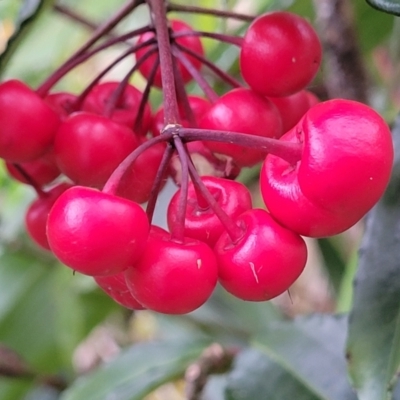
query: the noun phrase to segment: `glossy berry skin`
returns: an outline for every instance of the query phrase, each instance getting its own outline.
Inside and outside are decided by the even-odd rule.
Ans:
[[[58,115],[30,88],[22,82],[15,80],[10,80],[0,84],[0,157],[11,162],[24,162],[31,161],[45,154],[50,148],[53,142],[55,133],[60,123]]]
[[[212,104],[206,99],[202,97],[194,95],[189,95],[188,99],[196,124],[193,126],[189,123],[188,115],[187,117],[186,114],[185,109],[182,104],[178,104],[180,119],[181,117],[180,124],[184,127],[197,127],[200,120],[205,113],[211,108]],[[165,125],[164,120],[164,108],[160,107],[154,115],[152,126],[152,130],[153,136],[158,136],[161,132]]]
[[[287,96],[303,89],[309,84],[316,74],[320,66],[322,55],[322,50],[320,42],[314,29],[303,17],[287,12],[278,11],[261,15],[252,22],[244,37],[240,54],[240,66],[242,76],[252,89],[266,96]]]
[[[231,131],[272,138],[277,138],[281,136],[282,132],[282,125],[281,118],[277,109],[270,100],[249,89],[239,88],[228,92],[222,96],[214,103],[212,107],[203,117],[200,122],[200,129]],[[204,141],[204,144],[213,152],[218,155],[230,156],[239,167],[248,166],[252,166],[259,162],[265,158],[266,152],[262,150],[241,146],[235,144],[212,141]]]
[[[102,116],[83,112],[73,114],[66,120],[61,125],[56,135],[54,147],[54,151],[58,165],[62,172],[77,184],[99,188],[103,186],[109,177],[116,168],[138,145],[138,140],[131,130],[125,126],[116,123]]]
[[[49,152],[37,159],[28,162],[20,163],[19,166],[31,177],[34,182],[40,186],[43,186],[48,184],[55,180],[61,173],[56,163],[55,157],[53,151],[49,151]],[[28,181],[12,163],[6,161],[5,165],[9,174],[15,179],[21,182],[21,183],[30,184]]]
[[[139,261],[125,272],[127,283],[133,296],[146,308],[162,313],[171,314],[182,314],[190,312],[201,306],[210,296],[217,282],[217,263],[213,252],[210,247],[203,243],[194,239],[187,238],[181,243],[171,240],[169,233],[158,230],[156,233],[151,232],[144,252]]]
[[[264,163],[260,176],[261,190],[265,204],[275,219],[290,229],[305,236],[320,237],[333,235],[348,229],[366,214],[382,195],[389,181],[393,160],[393,147],[390,131],[383,119],[373,110],[364,104],[348,100],[337,99],[317,104],[309,110],[297,125],[280,139],[303,144],[303,152],[301,160],[295,165],[291,165],[279,158],[269,155]]]
[[[127,84],[120,98],[110,116],[113,121],[126,126],[132,129],[134,128],[142,96],[142,92],[137,89],[133,85]],[[86,97],[82,105],[82,110],[100,115],[104,115],[108,104],[112,97],[114,92],[118,89],[119,82],[104,82],[95,86]],[[141,121],[141,122],[136,133],[140,136],[146,135],[151,126],[152,118],[150,107],[148,103],[146,103]]]
[[[71,93],[65,92],[56,92],[47,95],[44,100],[58,115],[63,122],[70,114],[76,111],[75,106],[78,96]]]
[[[159,143],[152,146],[139,155],[139,156],[122,177],[117,190],[117,195],[139,203],[143,203],[149,200],[155,179],[164,153],[165,147],[164,143]],[[162,183],[162,188],[165,183],[167,176],[166,176]]]
[[[144,250],[149,230],[149,226],[146,214],[138,204],[124,199],[89,188],[79,186],[75,186],[62,194],[55,203],[49,215],[47,229],[47,235],[50,247],[59,260],[75,271],[92,276],[114,275],[124,270],[135,263]]]
[[[300,236],[278,224],[267,211],[259,209],[253,209],[244,213],[236,219],[236,223],[244,229],[243,236],[234,244],[226,232],[218,240],[214,249],[217,258],[219,269],[219,280],[222,286],[229,292],[240,299],[250,301],[262,301],[269,300],[288,290],[304,269],[307,258],[307,249],[304,241]]]
[[[188,48],[201,56],[204,54],[203,46],[199,37],[193,36],[186,36],[174,39],[175,42],[184,47]],[[157,56],[154,54],[147,59],[139,68],[139,70],[146,79],[149,77]],[[180,20],[170,20],[170,26],[172,31],[177,33],[185,31],[190,32],[194,30],[187,24]],[[180,71],[184,82],[188,82],[193,78],[188,71],[180,62],[175,60]],[[158,68],[154,77],[153,86],[161,88],[162,87],[161,72],[160,68]],[[148,32],[139,36],[137,44],[142,43],[154,38],[154,32]],[[187,55],[187,57],[196,69],[200,70],[201,66],[201,62],[192,56]],[[138,60],[147,53],[148,49],[147,46],[136,51],[136,59]]]
[[[115,275],[93,277],[99,287],[117,303],[129,309],[134,310],[143,310],[144,308],[132,295],[126,283],[124,273],[120,273]]]
[[[199,204],[195,189],[192,181],[189,186],[185,222],[185,235],[189,237],[197,239],[206,243],[212,248],[225,229],[223,225],[210,206],[204,207]],[[232,218],[235,218],[252,207],[252,202],[250,192],[244,185],[239,182],[210,176],[205,176],[201,178],[203,182],[224,212]],[[178,190],[171,200],[167,213],[168,226],[171,231],[177,222],[176,218],[178,214],[179,204],[180,190]]]
[[[296,125],[302,117],[308,110],[311,107],[309,95],[308,96],[306,89],[288,96],[276,97],[269,97],[269,100],[271,100],[278,110],[280,114],[282,121],[282,135]]]
[[[25,225],[28,233],[32,240],[43,249],[50,250],[47,238],[46,229],[48,216],[51,209],[55,202],[61,194],[71,187],[71,185],[66,183],[62,183],[49,190],[45,195],[38,198],[32,202],[27,211],[25,217]]]

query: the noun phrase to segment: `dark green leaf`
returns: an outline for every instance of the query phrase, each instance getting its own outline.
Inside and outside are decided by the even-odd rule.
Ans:
[[[16,27],[14,33],[8,42],[5,51],[0,56],[0,77],[4,71],[15,50],[28,33],[41,14],[54,5],[55,0],[24,0],[20,9],[18,18],[15,23]]]
[[[390,398],[390,393],[396,381],[396,373],[400,365],[400,266],[399,261],[400,233],[400,118],[397,118],[393,133],[395,148],[395,164],[390,184],[385,195],[370,213],[359,256],[359,268],[357,272],[354,287],[354,305],[350,316],[349,333],[347,346],[348,352],[348,366],[354,385],[358,392],[360,400],[385,400]]]
[[[391,14],[395,15],[400,16],[400,1],[398,0],[366,0],[368,4],[377,9],[385,12]]]
[[[280,400],[285,399],[308,400],[320,400],[326,398],[315,392],[313,388],[309,386],[295,375],[266,355],[254,349],[247,349],[240,353],[235,360],[232,372],[228,376],[228,382],[226,390],[227,400],[250,400],[257,399]]]
[[[324,264],[332,285],[336,293],[338,293],[340,289],[346,266],[342,256],[330,238],[322,238],[317,241],[320,250],[324,260]]]
[[[175,340],[144,343],[140,343],[123,352],[117,359],[101,367],[93,373],[79,379],[62,395],[61,400],[102,400],[106,399],[131,400],[142,400],[144,396],[165,382],[175,379],[182,375],[189,364],[196,359],[210,342],[201,339],[191,341]]]
[[[326,315],[315,315],[310,317],[302,317],[291,321],[277,322],[271,325],[264,335],[256,338],[256,346],[276,363],[280,366],[281,373],[275,372],[279,378],[284,371],[289,381],[298,381],[300,385],[309,388],[310,393],[320,399],[339,400],[355,400],[356,397],[347,380],[346,367],[344,348],[347,326],[347,321],[345,317],[338,317]]]

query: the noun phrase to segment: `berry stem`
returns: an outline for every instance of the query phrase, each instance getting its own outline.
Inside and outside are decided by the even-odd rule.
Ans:
[[[192,63],[186,56],[177,46],[173,45],[172,50],[174,57],[178,59],[181,64],[186,68],[196,82],[209,100],[210,102],[215,103],[219,98],[213,89],[198,70],[194,66]]]
[[[80,108],[84,100],[88,94],[99,81],[113,68],[120,62],[127,57],[130,56],[138,50],[143,47],[145,47],[141,45],[149,45],[150,41],[148,41],[136,46],[133,46],[126,51],[120,56],[116,59],[107,67],[96,77],[92,81],[78,97],[74,105],[74,109],[77,110]],[[148,50],[156,49],[155,45]],[[155,43],[155,41],[151,40],[151,43]]]
[[[64,16],[68,17],[70,19],[75,22],[77,22],[84,26],[93,31],[98,29],[98,25],[74,11],[69,7],[64,6],[60,4],[56,4],[53,6],[53,10]],[[108,37],[112,37],[111,33]]]
[[[180,243],[184,243],[185,231],[185,223],[187,204],[188,193],[189,177],[189,166],[187,150],[185,148],[179,136],[174,136],[174,144],[180,160],[181,164],[181,175],[182,173],[180,192],[178,208],[176,219],[176,223],[173,227],[171,234],[171,240]]]
[[[23,176],[30,186],[34,189],[38,196],[42,198],[47,197],[48,194],[44,191],[41,187],[26,171],[22,166],[16,163],[13,163],[14,168]]]
[[[194,165],[191,160],[189,155],[187,155],[189,167],[189,172],[196,189],[200,191],[202,197],[206,200],[208,204],[213,210],[216,215],[221,222],[228,234],[234,244],[240,240],[243,235],[243,231],[225,212],[220,206],[203,182]]]
[[[107,104],[104,111],[104,117],[110,118],[113,112],[118,105],[122,98],[124,92],[129,82],[129,80],[132,75],[140,66],[144,62],[157,51],[156,48],[148,50],[143,56],[139,58],[132,68],[131,68],[125,76],[119,83],[116,89],[108,100]]]
[[[243,38],[236,36],[230,35],[211,32],[201,31],[195,31],[191,30],[193,31],[184,31],[176,32],[172,35],[174,39],[181,37],[190,36],[205,37],[217,40],[221,42],[222,42],[234,45],[241,47],[243,42]]]
[[[175,11],[179,12],[200,14],[211,15],[216,17],[237,19],[238,20],[250,22],[254,20],[254,16],[243,14],[227,11],[223,11],[219,10],[200,7],[194,6],[189,6],[178,4],[168,3],[167,8],[168,11]]]
[[[293,165],[302,159],[303,145],[299,143],[286,142],[281,140],[242,133],[227,131],[208,130],[189,128],[180,128],[179,132],[179,136],[185,141],[207,140],[214,141],[231,143],[247,147],[259,149],[286,160],[289,164]]]
[[[196,53],[187,47],[183,46],[176,42],[175,45],[183,52],[195,58],[205,65],[224,81],[232,86],[232,87],[237,88],[242,87],[242,84],[230,75],[221,69],[215,64],[206,58]]]
[[[141,130],[143,121],[143,117],[146,104],[148,100],[150,92],[157,70],[159,67],[159,59],[158,54],[156,60],[154,63],[151,70],[147,80],[146,85],[141,98],[137,114],[135,120],[134,126],[133,128],[134,132]]]
[[[109,178],[104,186],[102,191],[105,193],[114,194],[116,193],[120,181],[126,171],[137,158],[146,150],[157,143],[163,142],[167,142],[173,138],[173,132],[165,132],[164,134],[150,139],[144,142],[125,158],[120,164],[114,171]]]
[[[99,52],[118,43],[122,42],[128,39],[149,31],[152,27],[146,26],[123,35],[110,39],[89,52],[80,54],[75,54],[71,57],[50,75],[36,90],[36,93],[43,98],[53,86],[62,78],[73,69],[87,60]],[[136,51],[141,48],[155,42],[154,40],[144,42],[139,46],[133,46],[129,49],[131,53]]]
[[[165,3],[159,0],[147,0],[151,10],[155,26],[159,51],[161,77],[163,92],[164,116],[164,121],[165,125],[177,124],[179,121],[179,115],[175,87],[173,68],[169,31],[167,23]]]
[[[189,123],[189,126],[193,127],[197,127],[197,123],[186,92],[185,85],[180,69],[177,66],[177,64],[174,64],[174,75],[177,97],[178,102],[181,108],[183,106],[183,112],[184,116]]]
[[[161,184],[165,176],[172,156],[175,150],[171,143],[168,143],[159,166],[153,185],[151,191],[151,195],[148,201],[146,208],[146,213],[149,221],[151,224],[153,217],[155,208],[159,192],[160,192]]]

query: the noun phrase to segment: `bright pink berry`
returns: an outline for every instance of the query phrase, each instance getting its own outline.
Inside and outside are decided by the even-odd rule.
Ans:
[[[53,188],[31,203],[25,215],[25,225],[28,233],[35,243],[46,250],[50,250],[47,238],[46,229],[47,221],[50,210],[59,196],[71,186],[70,184],[62,183]]]
[[[134,128],[139,109],[140,104],[143,94],[135,87],[133,85],[127,84],[124,89],[121,96],[116,103],[110,117],[113,121],[126,126],[132,129]],[[103,115],[107,108],[108,103],[110,102],[115,91],[118,88],[119,82],[105,82],[95,86],[86,97],[82,105],[82,110],[101,115]],[[143,115],[138,126],[137,134],[143,136],[147,134],[152,122],[152,117],[149,104],[146,102]]]
[[[303,89],[309,84],[316,74],[320,66],[322,55],[322,50],[320,42],[314,28],[304,18],[288,12],[278,11],[262,15],[255,19],[249,27],[244,37],[240,55],[240,65],[242,76],[252,89],[266,96],[287,96]]]
[[[75,186],[65,192],[58,198],[50,212],[47,228],[47,235],[50,247],[56,256],[70,268],[80,273],[93,276],[112,275],[119,273],[135,263],[141,255],[145,247],[149,229],[149,224],[144,210],[137,204],[128,200],[85,187]]]
[[[219,281],[226,290],[238,298],[249,301],[262,301],[269,300],[288,290],[304,269],[307,258],[307,250],[304,240],[297,234],[279,225],[270,215],[267,211],[259,209],[253,209],[244,213],[236,219],[236,223],[243,229],[243,235],[237,242],[233,242],[226,232],[221,235],[214,248],[217,259],[219,271]]]
[[[240,88],[229,91],[215,102],[212,107],[203,117],[200,122],[200,129],[231,131],[272,138],[277,138],[281,136],[282,132],[282,125],[281,118],[277,109],[271,101],[255,92],[249,89]],[[205,145],[216,154],[226,155],[232,158],[238,166],[252,166],[259,162],[265,158],[266,152],[262,150],[241,146],[235,144],[212,141],[204,141]]]
[[[393,147],[390,131],[384,120],[373,110],[366,105],[350,100],[337,99],[317,104],[306,113],[299,123],[280,139],[303,145],[303,154],[301,159],[295,166],[277,157],[269,155],[264,163],[260,177],[261,189],[265,204],[275,219],[288,228],[305,236],[320,237],[333,235],[348,229],[366,214],[382,195],[389,181],[393,160]]]
[[[201,306],[210,296],[217,282],[217,264],[213,252],[209,246],[195,239],[185,238],[184,243],[174,242],[170,237],[169,233],[158,230],[156,233],[151,232],[144,252],[139,261],[125,272],[127,283],[133,296],[146,308],[162,313],[171,314],[181,314],[190,312]]]
[[[93,277],[99,287],[116,302],[121,305],[129,309],[136,310],[143,310],[144,308],[132,295],[126,283],[124,273],[119,273],[119,274],[107,276],[101,276]]]
[[[22,162],[31,161],[45,154],[50,148],[53,142],[55,133],[60,123],[58,115],[30,88],[22,82],[15,80],[10,80],[0,84],[0,157],[11,162]]]
[[[220,220],[203,198],[200,204],[192,181],[189,186],[185,222],[185,235],[202,241],[213,247],[218,239],[225,230]],[[203,176],[202,180],[204,184],[213,196],[218,204],[226,214],[233,218],[235,218],[252,207],[252,202],[250,192],[244,185],[239,182],[210,176]],[[181,191],[179,189],[171,200],[168,208],[167,215],[169,229],[172,231],[177,222],[176,219],[179,209],[179,200]]]
[[[203,47],[200,39],[196,36],[185,36],[174,39],[175,42],[182,46],[190,49],[199,55],[203,55],[204,53]],[[145,78],[148,79],[156,59],[157,55],[151,55],[139,68],[140,71]],[[190,32],[194,30],[189,25],[182,21],[178,20],[171,20],[170,25],[173,32]],[[192,77],[186,68],[177,60],[177,65],[185,82],[191,81]],[[138,44],[145,42],[155,37],[154,32],[148,32],[141,35],[138,40]],[[155,75],[153,85],[160,88],[162,87],[161,74],[160,68],[158,68]],[[194,66],[195,68],[199,70],[201,66],[201,62],[192,56],[186,56]],[[136,59],[138,60],[147,53],[148,47],[140,49],[136,52]]]
[[[131,130],[125,126],[116,123],[109,119],[99,115],[92,114],[85,112],[79,112],[72,115],[62,123],[56,135],[54,147],[57,163],[62,172],[77,184],[101,188],[115,169],[138,145],[138,140]]]

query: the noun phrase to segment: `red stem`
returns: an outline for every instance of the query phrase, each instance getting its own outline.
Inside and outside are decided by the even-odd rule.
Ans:
[[[150,30],[150,26],[146,26],[133,31],[115,38],[110,39],[89,52],[80,54],[75,54],[72,56],[63,64],[56,70],[39,86],[36,91],[39,96],[44,97],[53,86],[62,78],[69,72],[77,66],[84,62],[90,58],[97,53],[107,48],[120,42],[136,36],[146,32]],[[130,49],[133,52],[152,43],[153,40],[144,42],[139,46],[134,46]]]
[[[175,86],[173,70],[173,64],[170,41],[169,31],[167,23],[166,10],[164,1],[158,0],[147,0],[151,10],[155,26],[159,51],[160,65],[163,93],[164,115],[164,119],[165,125],[179,124],[179,115],[175,89]]]
[[[178,4],[170,3],[167,6],[168,11],[174,11],[190,13],[194,13],[207,15],[211,15],[217,17],[226,18],[230,18],[250,22],[256,18],[254,16],[243,14],[227,11],[223,11],[219,10],[193,6],[186,6]]]
[[[157,61],[155,61],[149,74],[145,88],[142,94],[141,100],[139,106],[133,129],[135,133],[136,132],[142,128],[143,116],[146,104],[149,97],[150,91],[153,84],[154,80],[157,70],[159,67],[159,59],[158,54],[156,60]]]
[[[259,149],[286,160],[289,164],[293,165],[301,160],[303,152],[303,145],[299,143],[286,142],[278,139],[263,137],[255,135],[228,131],[209,130],[189,128],[179,128],[179,136],[186,142],[200,140],[206,140],[230,143],[236,144],[242,146]]]
[[[166,174],[169,163],[174,152],[175,151],[172,145],[169,142],[165,150],[157,172],[151,191],[151,195],[147,204],[146,211],[147,216],[150,223],[152,222],[154,212],[159,192],[160,192],[162,180],[163,180]]]
[[[189,59],[175,46],[173,45],[172,50],[174,57],[178,59],[181,64],[185,67],[196,82],[202,90],[207,98],[208,98],[210,102],[215,103],[219,98],[213,89]]]
[[[242,84],[230,75],[221,69],[216,65],[212,62],[204,57],[196,53],[190,49],[175,42],[175,45],[183,52],[195,58],[205,65],[224,81],[232,86],[232,87],[237,88],[242,87]]]
[[[183,243],[185,235],[185,224],[187,204],[188,193],[189,175],[188,155],[186,150],[181,140],[178,136],[174,136],[174,144],[180,160],[181,164],[181,175],[182,173],[180,192],[178,204],[178,209],[176,217],[176,222],[172,228],[171,235],[171,239],[179,243]]]
[[[158,50],[155,48],[150,48],[143,56],[139,58],[135,64],[129,71],[126,75],[119,83],[116,89],[108,100],[107,104],[104,111],[104,116],[110,118],[118,103],[121,99],[131,76],[146,60],[154,54]]]
[[[236,46],[241,47],[243,42],[243,38],[241,37],[230,35],[218,33],[201,31],[195,31],[192,30],[188,31],[184,31],[174,32],[172,36],[175,39],[181,37],[190,36],[205,37],[217,40],[221,42],[228,43]]]

